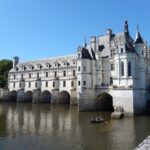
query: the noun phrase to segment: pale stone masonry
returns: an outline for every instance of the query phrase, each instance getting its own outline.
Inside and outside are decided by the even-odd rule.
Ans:
[[[72,99],[70,104],[77,104],[76,97],[76,77],[77,79],[76,72],[76,66],[77,62],[76,59],[76,55],[70,55],[72,56],[68,56],[60,57],[43,59],[34,61],[19,63],[18,64],[15,62],[19,60],[16,56],[14,59],[14,65],[12,69],[10,70],[9,75],[9,90],[13,92],[18,91],[17,101],[25,101],[29,100],[32,96],[32,94],[36,94],[34,96],[33,102],[45,101],[46,99],[46,95],[52,97],[48,100],[50,101],[50,99],[52,103],[57,103],[58,100],[59,102],[59,94],[57,93],[64,91],[68,92]],[[45,97],[44,97],[42,98],[37,95],[38,94],[43,93],[41,92],[45,92]]]
[[[32,102],[40,102],[49,101],[52,103],[64,103],[77,104],[80,111],[89,110],[97,110],[99,106],[103,107],[103,104],[98,102],[98,97],[104,92],[112,96],[112,105],[114,108],[119,107],[123,108],[124,114],[129,115],[139,114],[146,110],[146,106],[148,102],[150,94],[150,50],[148,45],[141,36],[138,30],[134,41],[130,35],[127,21],[124,22],[124,31],[116,34],[110,29],[107,30],[106,35],[97,37],[93,35],[90,40],[90,45],[85,42],[84,46],[79,46],[77,50],[77,54],[70,56],[65,56],[21,63],[19,63],[19,57],[14,57],[13,66],[9,73],[9,87],[11,98],[17,98],[17,101],[23,101],[32,100]]]

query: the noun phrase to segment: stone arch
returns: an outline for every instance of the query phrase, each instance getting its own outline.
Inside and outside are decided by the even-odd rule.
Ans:
[[[31,91],[26,91],[24,95],[24,101],[28,102],[32,102],[33,92]]]
[[[97,105],[97,109],[100,111],[113,111],[114,110],[113,105],[113,97],[109,94],[107,92],[103,92],[101,93],[96,97]]]
[[[17,101],[17,91],[14,90],[10,92],[10,100],[13,101]]]
[[[47,90],[43,90],[45,91],[41,92],[40,98],[40,102],[51,102],[51,93]]]
[[[62,104],[70,104],[70,95],[68,91],[63,90],[63,91],[60,92],[60,96],[59,103]]]

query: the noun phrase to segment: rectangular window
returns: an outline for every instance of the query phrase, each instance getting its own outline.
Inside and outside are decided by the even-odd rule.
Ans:
[[[74,81],[71,81],[71,87],[74,87]]]
[[[131,62],[128,62],[128,76],[131,76]]]
[[[123,48],[121,48],[120,52],[123,53]]]
[[[79,53],[78,55],[78,59],[80,59],[81,55]]]
[[[46,87],[48,87],[48,82],[46,80]]]
[[[53,87],[55,87],[55,82],[53,82]]]
[[[63,81],[63,87],[66,87],[66,81]]]
[[[83,85],[86,86],[86,81],[85,82],[84,80]]]
[[[114,69],[114,64],[111,64],[111,71],[115,70]]]
[[[13,88],[15,88],[15,83],[13,83]]]
[[[14,73],[14,75],[14,80],[16,77]]]
[[[48,76],[48,72],[46,72],[46,79]]]
[[[78,81],[78,86],[80,86],[80,81]]]
[[[84,65],[83,70],[84,71],[86,71],[86,67]]]
[[[35,84],[35,87],[37,87],[37,81]]]
[[[29,87],[31,87],[31,82],[29,82]]]
[[[37,73],[37,78],[39,78],[39,73]]]
[[[21,79],[23,79],[23,74],[21,74]]]
[[[64,71],[63,74],[63,76],[66,76],[66,71]]]
[[[19,87],[21,88],[21,83],[19,83]]]
[[[31,78],[31,73],[29,73],[29,78]]]
[[[76,73],[74,69],[73,71],[73,76],[75,76],[75,72]]]
[[[115,49],[112,49],[110,52],[110,56],[113,57],[114,57],[115,53]]]
[[[56,78],[57,76],[57,72],[55,70],[54,75]]]
[[[80,67],[78,67],[78,71],[80,71]]]

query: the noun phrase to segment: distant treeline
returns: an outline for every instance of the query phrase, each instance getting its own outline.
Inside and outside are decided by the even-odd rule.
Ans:
[[[7,87],[8,77],[8,73],[11,68],[12,68],[12,64],[13,64],[11,60],[3,59],[4,60],[0,60],[0,88]]]

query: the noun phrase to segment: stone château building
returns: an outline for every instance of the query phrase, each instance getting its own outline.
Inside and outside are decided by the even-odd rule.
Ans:
[[[139,31],[137,31],[135,41],[130,35],[127,21],[125,21],[124,27],[124,31],[116,34],[110,29],[107,30],[106,35],[97,37],[93,35],[90,39],[90,44],[85,43],[83,47],[78,47],[77,54],[70,56],[59,57],[20,63],[18,57],[14,57],[13,66],[9,73],[9,89],[11,94],[11,98],[17,99],[17,101],[25,101],[40,102],[49,101],[52,103],[63,103],[78,104],[79,110],[91,110],[102,109],[111,105],[114,107],[122,107],[125,114],[128,115],[139,114],[145,110],[150,94],[149,88],[150,86],[150,50],[147,43],[142,38]],[[98,100],[102,93],[107,93],[107,98],[109,94],[110,100],[105,99],[103,100]]]

